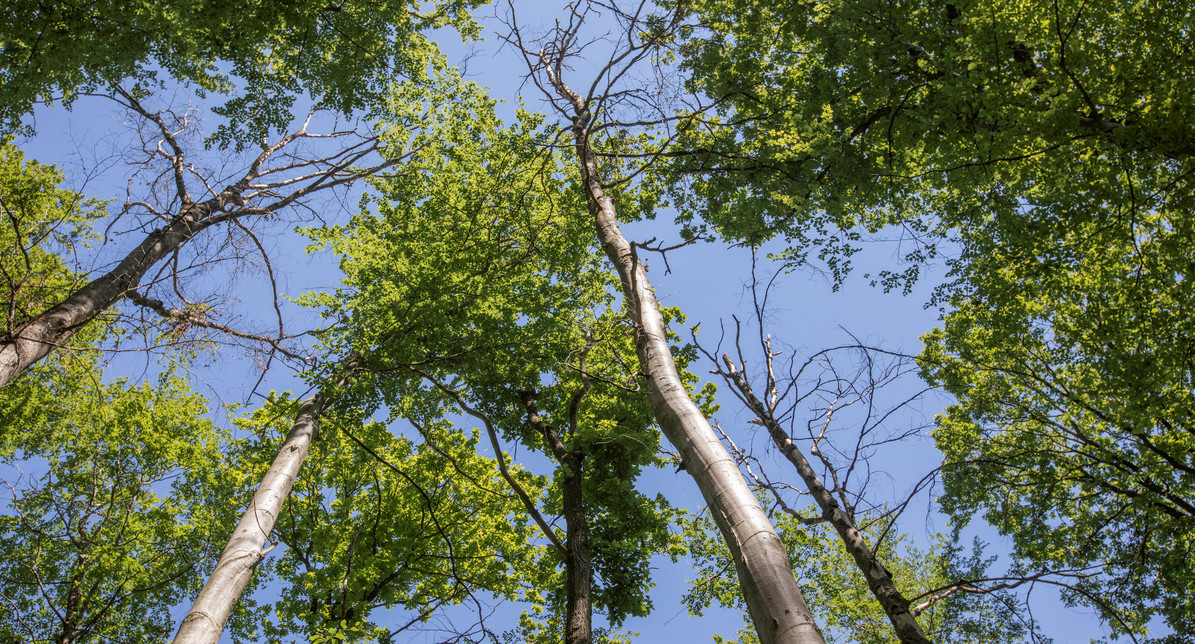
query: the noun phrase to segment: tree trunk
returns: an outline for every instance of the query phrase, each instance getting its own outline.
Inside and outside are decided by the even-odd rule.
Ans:
[[[592,644],[592,590],[593,578],[592,555],[588,535],[588,525],[585,512],[583,491],[584,471],[584,454],[574,451],[569,451],[556,428],[544,421],[536,410],[534,392],[523,391],[520,396],[528,416],[528,421],[543,437],[548,451],[567,471],[561,483],[563,513],[566,525],[565,557],[566,579],[566,595],[564,644]],[[571,432],[576,433],[576,406],[589,387],[587,382],[572,400]],[[583,359],[581,373],[584,375]]]
[[[220,557],[212,574],[196,599],[192,608],[182,622],[174,642],[178,644],[217,643],[235,605],[248,583],[256,566],[273,547],[262,550],[306,457],[311,444],[318,432],[319,420],[327,402],[321,391],[301,403],[292,428]]]
[[[0,389],[8,385],[26,369],[69,340],[79,330],[121,299],[128,291],[137,287],[141,279],[152,266],[175,251],[186,241],[202,230],[228,217],[208,217],[212,213],[218,213],[236,198],[241,188],[239,184],[202,203],[189,206],[169,224],[152,232],[111,271],[78,289],[61,302],[23,324],[10,335],[0,340]]]
[[[61,629],[54,639],[54,644],[73,644],[77,641],[79,616],[82,593],[81,586],[83,574],[82,568],[87,558],[84,554],[77,558],[76,571],[72,577],[67,595],[67,604],[61,619],[62,623]]]
[[[572,126],[583,186],[601,245],[618,272],[631,316],[636,326],[636,349],[647,383],[647,391],[653,414],[694,478],[730,550],[748,609],[761,644],[824,644],[824,640],[797,585],[783,544],[733,459],[684,388],[665,335],[665,325],[644,266],[619,229],[614,201],[604,190],[597,173],[597,160],[589,139],[590,113],[584,99],[567,87],[554,74],[549,77],[557,92],[572,104],[575,114]]]
[[[931,644],[929,640],[910,610],[910,603],[896,587],[890,573],[880,562],[857,527],[854,521],[839,504],[831,491],[827,489],[807,459],[763,402],[756,396],[740,370],[736,369],[728,356],[722,356],[730,372],[730,379],[742,395],[747,405],[769,432],[773,442],[795,468],[826,519],[839,534],[842,542],[855,561],[871,591],[888,617],[903,644]]]
[[[560,462],[570,471],[562,482],[562,493],[563,511],[566,524],[566,585],[565,644],[592,644],[592,587],[593,575],[592,562],[582,490],[583,480],[583,457],[571,451]]]

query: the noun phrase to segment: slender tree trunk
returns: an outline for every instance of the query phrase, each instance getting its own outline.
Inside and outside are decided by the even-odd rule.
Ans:
[[[179,644],[217,644],[235,605],[248,583],[256,566],[272,548],[263,548],[317,433],[321,415],[327,403],[321,391],[301,403],[292,428],[220,557],[212,574],[196,599],[192,608],[182,622],[174,643]]]
[[[735,368],[729,357],[724,355],[723,359],[730,371],[730,379],[742,395],[751,411],[768,430],[775,445],[794,467],[822,512],[822,516],[832,525],[863,575],[871,591],[890,620],[898,637],[904,644],[929,644],[930,640],[919,625],[910,609],[910,603],[896,587],[890,572],[882,565],[851,517],[840,505],[831,491],[827,489],[808,460],[781,425],[777,422],[771,411],[754,393],[742,372]]]
[[[797,585],[783,544],[733,459],[684,388],[665,335],[665,325],[644,266],[618,227],[615,202],[605,191],[598,176],[596,156],[591,146],[589,127],[591,116],[584,99],[549,71],[553,87],[572,104],[575,114],[572,126],[583,186],[601,245],[618,272],[636,331],[636,349],[647,383],[647,393],[654,416],[694,478],[730,550],[748,609],[761,644],[824,644],[824,640]]]
[[[585,511],[583,490],[584,472],[584,454],[568,450],[556,428],[544,421],[538,414],[533,392],[521,392],[522,402],[527,410],[529,423],[543,436],[548,452],[568,470],[561,483],[563,512],[566,525],[565,558],[566,577],[565,644],[592,644],[592,590],[593,578],[592,555],[588,535],[588,525]],[[571,431],[576,434],[576,407],[589,387],[588,381],[572,400]],[[584,357],[581,370],[584,377]]]
[[[62,626],[60,631],[54,638],[55,644],[75,644],[77,637],[79,614],[82,593],[81,588],[83,572],[81,567],[85,564],[87,557],[81,554],[77,559],[76,571],[71,580],[67,596],[67,603],[62,620]]]
[[[582,488],[583,482],[583,457],[571,451],[560,462],[571,471],[562,481],[562,493],[563,511],[566,524],[566,589],[565,644],[592,644],[592,588],[593,576],[592,561]]]
[[[152,232],[111,271],[78,289],[61,302],[18,327],[14,332],[0,340],[0,389],[8,385],[26,369],[69,340],[78,331],[122,298],[128,291],[137,287],[142,277],[158,262],[172,253],[194,235],[225,217],[208,217],[212,213],[217,213],[238,197],[241,187],[239,183],[207,201],[189,206],[169,224]]]

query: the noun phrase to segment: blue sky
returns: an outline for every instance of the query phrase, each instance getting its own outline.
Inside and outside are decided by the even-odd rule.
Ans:
[[[896,242],[876,239],[858,256],[856,272],[837,290],[819,273],[800,269],[782,277],[773,296],[769,332],[789,346],[789,354],[805,355],[827,347],[852,342],[851,335],[870,345],[913,355],[920,349],[919,337],[935,324],[939,312],[925,307],[932,285],[941,277],[941,267],[930,267],[912,294],[886,293],[868,284],[862,273],[893,265],[897,258]],[[132,140],[112,102],[83,98],[69,112],[57,107],[40,109],[34,121],[39,135],[21,144],[31,158],[59,164],[69,175],[69,183],[94,195],[123,199],[128,185],[123,165],[111,156]],[[714,241],[669,252],[670,273],[662,261],[652,258],[650,275],[661,303],[682,308],[690,325],[700,324],[702,342],[716,343],[720,324],[731,324],[731,315],[747,320],[753,315],[749,290],[751,252]],[[689,618],[678,604],[688,567],[660,561],[655,597],[656,611],[650,618],[630,620],[624,628],[643,633],[642,642],[682,638],[704,643],[714,631],[730,636],[741,624],[737,612],[712,610],[702,619]],[[530,110],[546,109],[532,84],[522,84],[523,60],[487,31],[485,41],[465,45],[448,38],[442,43],[451,61],[467,60],[467,77],[487,87],[512,110],[521,97]],[[926,438],[907,441],[878,453],[870,467],[877,473],[872,493],[894,500],[903,496],[918,477],[938,463],[931,443]],[[299,236],[282,232],[270,239],[283,292],[294,296],[306,289],[335,287],[337,280],[335,265],[326,255],[309,256],[301,251],[305,243]],[[203,393],[222,402],[244,401],[259,375],[251,358],[233,351],[212,355],[195,373]],[[233,282],[225,306],[248,326],[269,327],[261,302],[267,292],[261,274],[246,273]],[[1064,613],[1056,602],[1046,600],[1034,614],[1059,641],[1078,641],[1101,634],[1097,624],[1083,614]],[[687,475],[666,469],[644,475],[643,489],[662,493],[677,504],[696,509],[702,505],[694,484]],[[754,444],[761,455],[765,450],[763,437],[749,437],[747,417],[734,400],[724,395],[717,421],[742,444]],[[666,212],[655,221],[628,225],[624,231],[628,238],[672,243],[680,239]],[[916,542],[945,527],[945,519],[922,510],[911,513],[902,526]],[[550,24],[560,2],[520,2],[517,7],[523,24]],[[141,375],[155,368],[143,355],[115,359],[110,375]],[[85,268],[99,269],[128,244],[118,239],[82,260]],[[302,387],[291,372],[279,368],[267,374],[261,391]],[[947,401],[931,394],[904,422],[925,422]],[[343,217],[355,209],[355,196],[328,202],[325,217]],[[921,387],[913,378],[885,392],[894,401]],[[182,90],[172,100],[183,102],[194,98]],[[694,370],[703,375],[710,366],[698,364]],[[302,314],[298,307],[288,306],[287,314]],[[999,543],[997,535],[983,534],[988,539]],[[230,284],[219,276],[217,284]]]

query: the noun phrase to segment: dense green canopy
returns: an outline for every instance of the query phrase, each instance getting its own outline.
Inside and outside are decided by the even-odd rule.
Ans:
[[[1193,223],[1188,210],[1168,206],[1105,219],[1040,220],[1035,209],[1007,216],[985,241],[972,234],[976,254],[966,268],[966,289],[952,296],[943,327],[926,336],[922,364],[930,380],[949,390],[959,401],[942,418],[935,436],[948,464],[946,510],[961,518],[979,513],[1013,540],[1022,565],[1080,569],[1091,575],[1069,599],[1098,605],[1114,626],[1134,629],[1158,613],[1183,637],[1195,632],[1195,613],[1185,598],[1194,586],[1188,554],[1195,539],[1195,443],[1190,426],[1195,414],[1195,329],[1192,325]],[[1111,616],[1121,612],[1129,616],[1124,623]]]
[[[586,2],[558,23],[560,75],[586,62],[574,26],[601,13],[627,32],[592,42],[637,50],[603,70],[591,94],[550,77],[569,121],[558,126],[527,110],[503,124],[489,95],[446,64],[428,34],[442,27],[476,37],[475,0],[420,3],[18,2],[0,12],[0,131],[15,132],[36,106],[123,87],[133,97],[168,87],[193,91],[218,120],[217,143],[242,148],[290,121],[300,102],[373,122],[385,157],[405,160],[370,181],[353,216],[302,232],[340,265],[340,285],[293,296],[322,317],[301,374],[329,403],[317,441],[275,528],[279,552],[267,556],[231,627],[239,639],[389,642],[444,607],[493,599],[523,602],[528,611],[505,639],[553,643],[580,609],[601,611],[612,628],[651,612],[652,557],[690,555],[701,579],[687,598],[692,611],[742,604],[725,543],[705,521],[686,519],[639,480],[666,456],[648,398],[650,360],[639,361],[646,319],[620,298],[654,243],[629,244],[625,285],[612,274],[594,232],[595,212],[622,221],[656,216],[674,205],[682,236],[777,249],[772,258],[789,270],[821,261],[840,284],[865,239],[898,237],[900,258],[871,270],[880,287],[909,289],[929,262],[945,262],[949,276],[932,293],[942,323],[923,337],[922,375],[953,397],[932,434],[943,460],[941,508],[956,531],[993,529],[1009,538],[1009,570],[946,539],[919,550],[897,535],[868,535],[909,596],[952,589],[916,616],[939,641],[1005,641],[1039,632],[1009,593],[967,587],[985,575],[1065,585],[1064,601],[1096,610],[1115,636],[1148,637],[1151,621],[1184,642],[1195,635],[1195,578],[1188,558],[1195,541],[1195,293],[1190,282],[1195,260],[1195,48],[1195,9],[1182,2],[799,0],[690,0],[625,12]],[[161,641],[179,598],[193,594],[293,416],[296,395],[278,393],[223,432],[210,403],[189,390],[178,354],[146,385],[107,377],[99,357],[123,331],[101,317],[0,393],[0,461],[18,475],[0,521],[0,638]],[[7,336],[87,281],[71,264],[87,247],[92,222],[125,216],[62,186],[60,171],[32,161],[8,140],[0,146],[0,274]],[[841,546],[808,519],[773,518],[813,612],[831,640],[891,641],[894,635]],[[681,373],[677,385],[710,417],[714,395],[687,371],[694,354],[669,334],[662,350]],[[209,249],[237,257],[241,242],[267,255],[262,239],[230,219],[231,236]],[[145,279],[185,300],[175,265]],[[214,187],[218,174],[181,163],[170,169]],[[652,95],[633,59],[667,81]],[[648,312],[678,326],[683,312],[655,306]],[[462,637],[503,637],[479,624]],[[597,628],[596,642],[628,636]],[[188,322],[231,331],[201,315]],[[142,142],[153,156],[157,130]]]
[[[910,259],[921,261],[937,249],[941,232],[960,234],[966,254],[966,232],[1030,206],[1039,220],[1102,219],[1151,210],[1184,198],[1195,159],[1195,108],[1187,98],[1195,92],[1189,36],[1195,17],[1188,4],[1167,2],[1062,4],[1042,1],[897,3],[886,0],[771,3],[748,0],[711,0],[691,3],[700,21],[680,43],[690,87],[714,102],[719,119],[701,120],[686,130],[674,170],[689,178],[676,193],[685,219],[699,216],[733,239],[761,240],[777,233],[796,241],[788,256],[797,260],[809,254],[802,241],[819,240],[841,254],[860,227],[874,231],[886,226],[911,242]]]
[[[228,119],[223,141],[234,135],[242,144],[259,139],[268,129],[284,127],[291,119],[296,99],[306,95],[323,107],[346,115],[366,110],[384,98],[388,85],[396,78],[423,77],[426,52],[435,48],[421,32],[450,25],[466,36],[477,36],[478,28],[467,12],[481,0],[444,0],[424,9],[418,1],[376,3],[351,0],[334,3],[229,2],[225,0],[113,1],[61,3],[15,0],[0,15],[0,132],[16,126],[38,101],[64,100],[68,105],[77,95],[128,82],[152,89],[169,78],[193,84],[197,90],[229,96],[216,111]]]

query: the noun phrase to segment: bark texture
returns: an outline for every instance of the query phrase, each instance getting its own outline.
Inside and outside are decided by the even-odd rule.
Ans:
[[[80,329],[118,301],[130,290],[137,287],[141,279],[150,268],[204,228],[224,219],[203,216],[220,210],[234,198],[233,187],[203,204],[192,205],[169,224],[154,231],[124,258],[116,268],[75,291],[63,301],[20,326],[10,335],[0,340],[0,388],[9,384],[26,369],[69,340]]]
[[[750,409],[767,429],[775,445],[795,468],[821,511],[823,518],[832,525],[863,575],[871,591],[888,617],[903,644],[927,644],[931,642],[911,612],[909,600],[897,589],[891,574],[882,564],[858,529],[853,517],[844,510],[831,491],[824,484],[806,457],[776,419],[769,407],[756,396],[742,372],[735,368],[729,357],[724,355],[723,360],[729,370],[728,379],[740,393]]]
[[[784,546],[733,459],[684,388],[666,338],[664,321],[644,266],[618,227],[615,202],[606,192],[598,176],[596,157],[590,139],[591,114],[584,99],[564,84],[549,64],[546,65],[553,88],[574,107],[572,127],[583,186],[601,245],[618,272],[636,330],[636,349],[646,380],[646,388],[653,413],[667,439],[676,448],[698,486],[730,550],[748,609],[761,644],[824,644],[824,640],[797,585]]]
[[[566,524],[566,605],[565,644],[592,644],[592,587],[593,575],[592,562],[582,488],[583,474],[583,458],[575,453],[569,453],[559,462],[571,471],[562,484],[563,511]]]
[[[55,644],[76,644],[79,627],[79,607],[82,596],[81,585],[83,576],[81,570],[87,559],[86,555],[80,555],[77,559],[77,571],[72,577],[67,597],[67,604],[65,612],[61,617],[62,626],[60,631],[55,636],[54,640]]]
[[[235,605],[248,583],[256,566],[272,548],[263,548],[318,431],[320,417],[327,403],[321,392],[303,400],[292,428],[220,557],[214,570],[182,623],[174,641],[178,644],[217,644]]]
[[[558,431],[539,416],[535,407],[533,394],[523,391],[522,399],[528,413],[528,421],[543,437],[548,450],[559,463],[565,467],[568,473],[562,480],[562,504],[566,527],[565,556],[566,580],[566,599],[564,644],[592,644],[592,594],[593,574],[592,555],[584,503],[583,482],[584,454],[567,448]],[[588,388],[588,384],[574,399],[572,404],[573,430],[575,434],[577,402]]]

